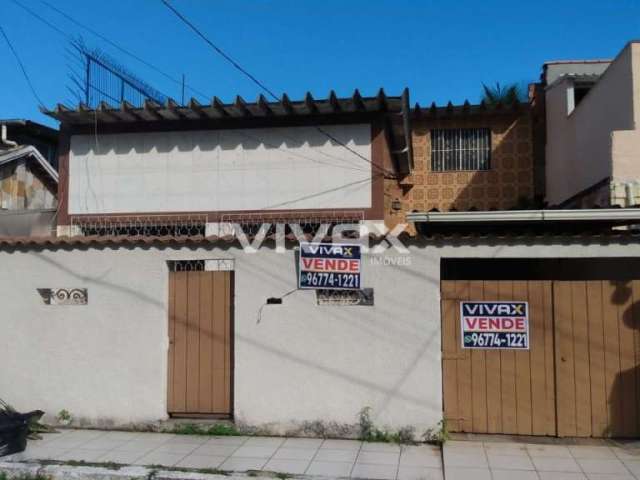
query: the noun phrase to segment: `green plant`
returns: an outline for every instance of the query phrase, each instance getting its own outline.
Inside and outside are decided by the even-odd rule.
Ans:
[[[15,476],[10,477],[4,472],[0,472],[0,480],[51,480],[51,477],[40,474],[33,475],[31,474],[22,474]]]
[[[236,436],[242,434],[233,425],[222,423],[213,424],[212,426],[208,427],[202,425],[187,423],[176,425],[168,432],[181,435],[199,435],[222,436]]]
[[[444,418],[437,423],[436,427],[429,429],[422,435],[426,442],[439,444],[443,444],[450,439],[450,434],[447,427],[447,423]]]
[[[71,423],[73,418],[69,411],[65,409],[61,409],[56,416],[57,422],[67,424]]]
[[[377,428],[374,424],[371,418],[371,407],[366,406],[358,414],[359,431],[360,430],[359,438],[364,441],[373,442],[400,443],[413,443],[414,433],[415,432],[414,428],[410,426],[404,427],[396,431]]]
[[[496,82],[495,86],[488,86],[483,83],[482,101],[483,101],[487,104],[493,105],[501,103],[502,104],[510,104],[520,102],[526,100],[526,93],[516,82],[502,86],[499,82]]]

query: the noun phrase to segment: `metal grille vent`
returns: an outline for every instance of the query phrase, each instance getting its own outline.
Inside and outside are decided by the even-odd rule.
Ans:
[[[173,272],[196,271],[205,271],[205,260],[178,260],[176,261],[168,261],[169,270]]]
[[[347,306],[374,306],[374,291],[372,287],[359,290],[326,290],[324,289],[316,290],[317,304],[320,305]]]

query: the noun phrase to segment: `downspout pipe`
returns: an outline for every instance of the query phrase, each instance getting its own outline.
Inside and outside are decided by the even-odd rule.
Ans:
[[[17,147],[19,143],[9,140],[7,137],[7,125],[3,123],[0,128],[0,141],[3,145],[7,145],[11,147]]]

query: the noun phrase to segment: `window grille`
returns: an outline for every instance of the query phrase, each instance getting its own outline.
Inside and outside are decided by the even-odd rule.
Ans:
[[[178,260],[174,261],[168,261],[168,266],[170,271],[174,272],[195,271],[205,271],[205,260]]]
[[[141,215],[137,216],[91,217],[72,217],[72,225],[78,227],[84,236],[171,236],[175,237],[192,236],[205,236],[206,216],[202,215],[191,215],[186,217],[172,216]]]
[[[489,170],[490,166],[491,142],[490,128],[462,128],[460,129],[435,129],[431,130],[432,171],[440,172],[444,171]]]

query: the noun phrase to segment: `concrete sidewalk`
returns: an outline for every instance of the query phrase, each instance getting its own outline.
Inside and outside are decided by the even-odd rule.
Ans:
[[[219,437],[154,433],[142,433],[89,430],[62,430],[61,433],[46,434],[42,440],[30,441],[26,451],[12,456],[0,458],[0,462],[24,462],[31,461],[84,462],[98,466],[104,464],[134,465],[227,472],[262,471],[293,475],[307,475],[337,478],[360,478],[382,480],[443,480],[440,448],[428,445],[406,446],[384,443],[373,443],[350,440],[342,440],[269,437],[245,437],[237,436]]]
[[[596,445],[537,444],[501,441],[448,441],[443,448],[444,467],[446,480],[633,480],[640,479],[640,449],[636,446],[616,446],[602,442]]]

